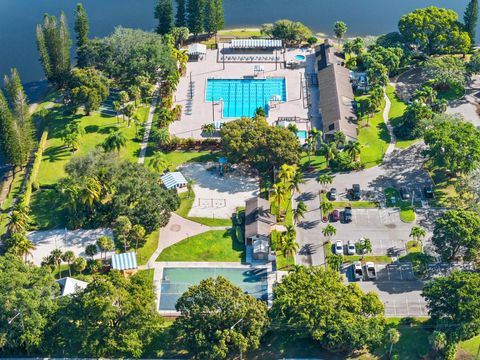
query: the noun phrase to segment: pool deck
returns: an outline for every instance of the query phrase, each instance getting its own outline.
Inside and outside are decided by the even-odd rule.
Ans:
[[[253,269],[266,269],[267,273],[268,299],[267,303],[268,307],[271,307],[273,299],[273,286],[276,279],[276,272],[273,271],[272,267],[272,263],[268,263],[261,265],[252,265],[235,262],[156,262],[154,269],[154,284],[156,296],[156,307],[158,311],[162,316],[173,317],[179,316],[181,314],[176,311],[164,310],[160,310],[161,285],[163,277],[163,272],[164,268],[172,268],[176,267],[183,268],[236,268],[248,270]]]
[[[187,66],[187,75],[181,78],[174,96],[174,104],[180,104],[183,108],[181,118],[170,125],[170,134],[183,138],[192,137],[198,139],[202,138],[201,125],[219,121],[224,122],[235,120],[233,118],[222,118],[222,102],[205,102],[207,83],[207,79],[211,78],[224,79],[241,79],[245,77],[253,78],[254,72],[254,65],[260,65],[264,68],[265,72],[256,78],[271,77],[282,77],[286,78],[287,102],[278,105],[270,110],[268,120],[272,124],[281,117],[295,117],[303,119],[312,119],[312,115],[309,109],[305,87],[306,77],[314,71],[315,58],[313,50],[287,49],[285,56],[286,62],[293,61],[294,56],[300,54],[307,56],[307,66],[294,69],[283,68],[283,62],[275,63],[238,62],[234,63],[225,62],[225,70],[222,62],[217,62],[217,50],[208,50],[205,59],[197,62],[189,62]],[[315,109],[315,100],[310,108]]]

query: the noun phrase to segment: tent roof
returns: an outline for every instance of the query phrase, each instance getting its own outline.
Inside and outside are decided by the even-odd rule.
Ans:
[[[234,48],[278,48],[282,47],[282,40],[272,39],[235,39],[231,41],[231,47]]]
[[[112,263],[112,268],[118,270],[122,270],[137,269],[138,267],[135,253],[133,252],[129,252],[125,253],[117,254],[112,255],[111,261]]]
[[[206,49],[207,51],[206,45],[198,43],[195,43],[188,46],[188,55],[202,55],[206,54]]]
[[[87,287],[88,283],[83,281],[78,280],[70,277],[66,277],[56,280],[60,287],[61,293],[62,296],[69,295],[76,293],[78,291],[83,290]]]
[[[162,176],[161,175],[161,180],[167,189],[171,189],[180,185],[185,185],[188,183],[182,173],[178,172],[170,172],[166,174]]]

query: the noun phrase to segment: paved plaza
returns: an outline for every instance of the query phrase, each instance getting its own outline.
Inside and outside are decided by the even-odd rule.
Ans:
[[[306,83],[309,79],[311,66],[292,69],[283,68],[283,54],[279,57],[282,61],[276,62],[259,62],[251,61],[247,62],[223,63],[217,55],[217,50],[208,50],[203,60],[189,62],[187,74],[181,79],[174,96],[174,103],[182,106],[181,119],[171,124],[170,129],[170,134],[184,138],[190,137],[197,138],[202,138],[201,125],[210,123],[232,121],[236,118],[223,118],[223,101],[215,102],[206,101],[207,79],[239,79],[286,78],[286,102],[281,103],[270,109],[268,120],[270,124],[283,117],[295,117],[303,119],[309,119],[308,102],[307,98]],[[304,51],[300,49],[291,50],[287,49],[285,56],[286,61],[292,61],[297,54],[305,55],[307,63],[314,64],[314,53],[310,51]],[[255,76],[255,66],[261,66],[264,71]],[[252,58],[256,58],[255,54],[249,54]]]

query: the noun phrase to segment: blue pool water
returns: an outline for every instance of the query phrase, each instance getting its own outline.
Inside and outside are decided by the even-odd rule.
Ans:
[[[302,140],[306,140],[307,138],[307,131],[297,131],[297,138]]]
[[[306,59],[307,58],[303,55],[299,54],[300,55],[296,55],[294,58],[295,60],[300,61],[305,61]]]
[[[230,118],[251,117],[255,115],[255,110],[260,107],[264,108],[268,116],[270,99],[275,95],[280,96],[281,102],[286,102],[286,82],[285,78],[268,78],[264,79],[207,79],[206,101],[216,101],[223,100],[223,118]]]
[[[176,268],[164,268],[161,289],[159,309],[166,311],[174,311],[177,300],[190,286],[199,284],[201,280],[211,277],[223,276],[234,284],[238,286],[245,292],[259,299],[267,301],[268,297],[268,292],[267,273],[266,269],[225,268],[198,268],[178,267]]]

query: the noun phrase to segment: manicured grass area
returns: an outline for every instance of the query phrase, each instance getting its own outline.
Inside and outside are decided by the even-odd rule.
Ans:
[[[407,107],[406,103],[396,96],[395,89],[392,85],[388,85],[386,89],[386,93],[391,103],[391,107],[389,113],[389,120],[392,126],[395,127],[399,125],[402,121],[404,112]],[[421,140],[420,139],[406,140],[401,140],[397,139],[396,144],[396,148],[404,149]]]
[[[159,234],[160,232],[158,229],[147,236],[146,241],[143,246],[137,249],[137,253],[136,256],[138,265],[145,265],[158,247]]]
[[[219,31],[218,35],[221,36],[229,36],[242,37],[246,37],[261,36],[262,35],[259,28],[235,28],[233,29],[227,29]]]
[[[336,207],[334,208],[343,208],[347,206],[351,206],[352,208],[361,209],[369,209],[378,208],[379,206],[378,202],[366,201],[351,201],[353,202],[345,201],[334,201],[330,202]]]
[[[459,349],[460,349],[472,355],[472,356],[476,356],[480,347],[480,335],[473,337],[473,338],[459,343]]]
[[[407,253],[415,253],[422,252],[421,242],[416,240],[411,240],[407,242],[406,247]]]
[[[55,189],[40,189],[32,193],[32,196],[30,206],[33,219],[35,223],[34,227],[39,230],[45,229],[60,228],[65,226],[65,217],[60,197]]]
[[[327,168],[327,164],[324,156],[322,155],[311,155],[310,158],[310,164],[309,162],[309,158],[307,153],[302,153],[302,156],[300,164],[301,164],[301,169],[304,171],[308,171],[311,166],[311,170],[317,172],[324,170]]]
[[[400,217],[403,222],[414,222],[416,217],[415,216],[415,212],[413,208],[409,205],[405,206],[400,206]]]
[[[385,101],[383,101],[379,111],[369,120],[368,120],[366,115],[359,117],[359,127],[358,125],[359,133],[358,140],[362,146],[361,149],[360,159],[365,166],[367,168],[375,166],[381,163],[390,141],[390,135],[386,125],[383,120],[383,110],[385,106]],[[361,103],[367,96],[356,97],[357,101]],[[368,127],[367,124],[367,119],[368,121]]]
[[[384,192],[386,197],[386,201],[387,207],[398,207],[400,210],[400,217],[403,222],[411,222],[415,221],[415,212],[412,206],[410,201],[401,201],[399,193],[397,189],[392,188],[388,188],[384,190]],[[421,205],[417,203],[416,205]]]
[[[387,264],[392,262],[392,260],[389,256],[381,255],[367,255],[363,257],[363,260],[361,255],[346,255],[348,256],[344,256],[344,262],[348,262],[361,261],[367,262],[372,261],[370,262],[378,263]]]
[[[219,155],[215,152],[205,151],[173,151],[165,153],[167,159],[170,165],[169,168],[170,171],[174,171],[179,166],[185,163],[190,162],[204,162],[213,161],[217,159]],[[145,163],[148,167],[151,158],[153,154],[153,151],[147,153],[145,159]]]
[[[158,257],[156,261],[194,261],[217,262],[240,262],[244,257],[244,252],[245,248],[243,244],[234,240],[231,230],[216,230],[207,232],[194,236],[190,237],[176,244],[165,249]]]
[[[39,185],[51,185],[57,183],[59,179],[65,176],[64,166],[69,162],[72,156],[79,156],[87,154],[103,142],[110,132],[119,129],[123,132],[127,139],[127,146],[120,151],[119,156],[125,159],[134,160],[138,157],[140,146],[140,140],[136,138],[135,131],[135,127],[132,123],[129,128],[126,121],[118,124],[116,117],[104,116],[99,113],[94,113],[89,116],[84,116],[79,114],[73,115],[68,115],[64,114],[61,107],[56,107],[50,110],[49,114],[42,125],[49,129],[49,135],[38,177]],[[65,147],[60,135],[67,123],[78,119],[85,130],[85,134],[81,137],[79,149],[74,153]],[[148,113],[148,107],[139,108],[139,113],[145,117]]]
[[[458,194],[455,187],[456,184],[460,179],[456,177],[450,177],[445,171],[434,166],[428,162],[425,164],[425,168],[428,172],[432,179],[434,183],[434,200],[430,202],[432,206],[437,207],[446,207],[444,208],[454,207],[458,206]]]
[[[394,345],[392,354],[397,354],[399,359],[406,360],[413,360],[422,359],[426,357],[431,349],[428,341],[428,337],[431,333],[425,328],[425,323],[430,319],[426,318],[387,318],[386,321],[387,326],[395,327],[400,333],[400,338],[397,344]],[[384,345],[388,347],[389,343]]]
[[[175,212],[179,215],[192,221],[194,221],[207,226],[232,226],[232,220],[230,219],[213,218],[201,217],[189,217],[188,215],[195,199],[194,193],[190,197],[187,191],[179,194],[179,197],[181,201],[180,208]]]

